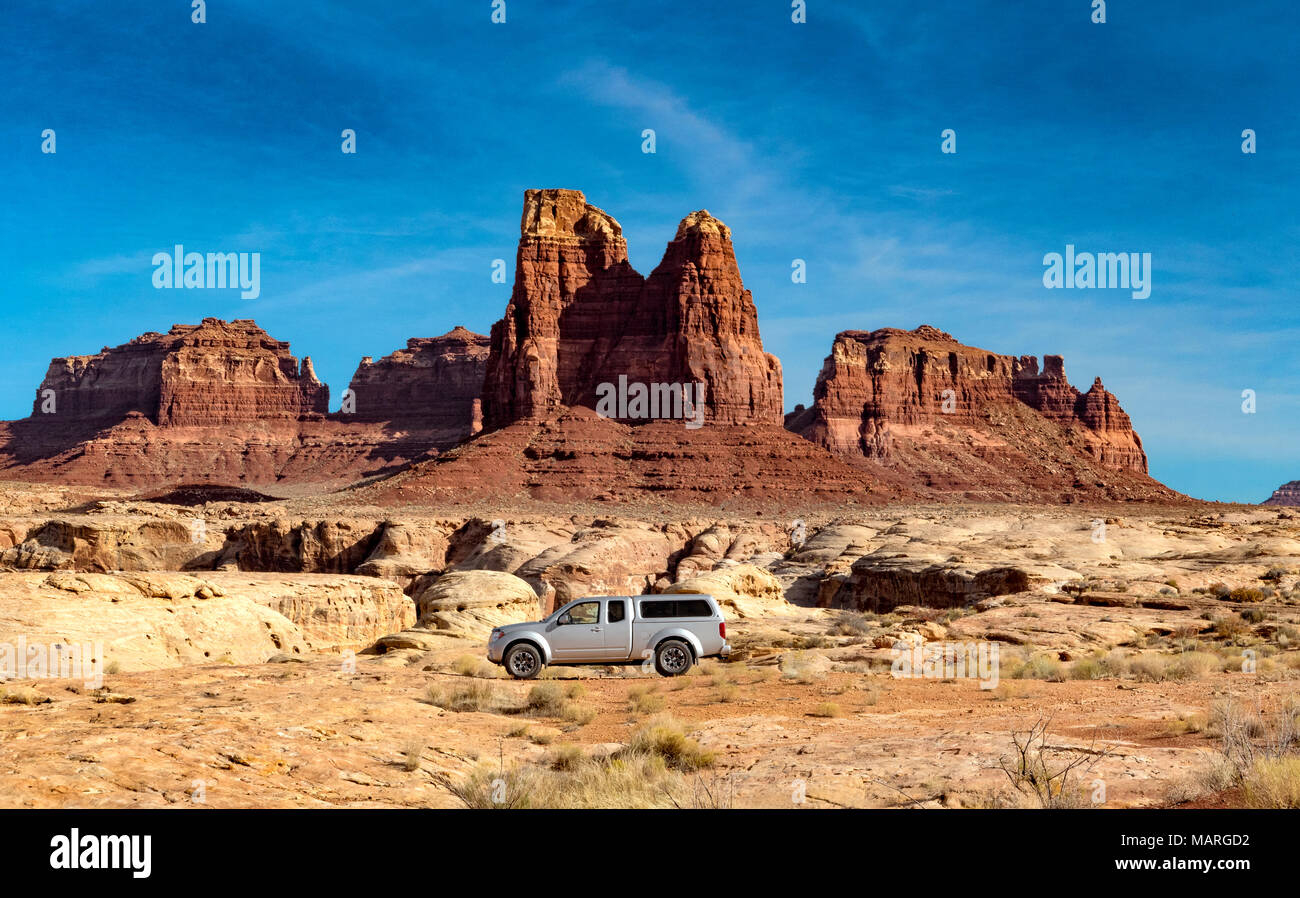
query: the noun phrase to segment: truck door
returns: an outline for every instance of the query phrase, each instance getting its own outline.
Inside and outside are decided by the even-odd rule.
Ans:
[[[606,623],[604,629],[604,644],[606,651],[606,657],[610,660],[623,660],[629,657],[632,639],[632,619],[630,602],[627,598],[616,597],[606,600]]]
[[[558,618],[556,624],[546,634],[551,646],[554,661],[577,661],[599,659],[604,656],[604,627],[600,620],[601,600],[582,601],[572,606]]]

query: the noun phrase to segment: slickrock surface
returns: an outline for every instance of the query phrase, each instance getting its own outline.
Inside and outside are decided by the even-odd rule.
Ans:
[[[964,345],[935,328],[923,326],[913,330],[845,331],[838,335],[816,384],[813,405],[786,416],[786,427],[860,465],[886,483],[915,484],[922,495],[983,500],[1025,500],[1037,496],[1048,501],[1113,499],[1172,500],[1179,496],[1147,476],[1147,457],[1126,413],[1097,378],[1085,394],[1068,383],[1060,356],[1046,356],[1041,372],[1036,357],[999,355]]]
[[[202,577],[163,571],[105,574],[64,571],[52,573],[0,573],[0,641],[13,643],[20,634],[29,646],[103,644],[103,663],[126,672],[205,663],[257,664],[275,655],[364,648],[383,635],[411,625],[415,620],[415,606],[394,583],[363,577],[304,575],[291,578],[266,574],[206,572]]]
[[[458,326],[440,337],[408,339],[406,347],[374,362],[369,356],[363,359],[349,385],[355,396],[357,421],[393,422],[395,426],[419,429],[437,428],[439,449],[454,446],[480,430],[482,425],[479,404],[488,358],[490,338]]]
[[[1094,773],[1106,781],[1106,806],[1241,803],[1241,792],[1206,787],[1225,707],[1281,714],[1300,677],[1300,519],[1290,509],[1087,506],[1048,509],[1019,505],[893,505],[799,518],[719,510],[714,516],[519,515],[485,505],[483,516],[442,507],[389,510],[354,503],[339,517],[336,497],[176,506],[41,487],[9,486],[0,503],[0,646],[102,642],[111,670],[101,691],[73,678],[12,677],[0,684],[0,804],[8,806],[458,806],[456,792],[484,765],[505,763],[508,779],[549,770],[570,744],[594,759],[618,748],[659,712],[671,713],[716,759],[701,776],[733,806],[790,807],[792,782],[804,782],[808,806],[959,807],[1026,804],[995,766],[1012,751],[1011,737],[1048,718],[1057,750],[1099,757]],[[509,682],[482,660],[484,632],[496,623],[535,617],[560,598],[603,592],[707,591],[726,603],[735,657],[674,681],[647,674],[641,665],[552,668],[565,708],[529,709],[531,684]],[[974,677],[894,677],[900,650],[958,644],[1000,647],[995,688],[982,689]],[[673,775],[660,788],[608,800],[691,805],[695,777]]]
[[[503,318],[494,328],[483,401],[484,426],[495,429],[519,421],[542,421],[578,404],[595,409],[598,384],[619,382],[705,384],[705,419],[716,424],[780,423],[782,407],[780,363],[762,349],[755,304],[741,281],[728,227],[702,210],[684,217],[659,266],[645,279],[630,266],[621,226],[613,217],[586,202],[580,190],[548,189],[526,191],[513,294]]]

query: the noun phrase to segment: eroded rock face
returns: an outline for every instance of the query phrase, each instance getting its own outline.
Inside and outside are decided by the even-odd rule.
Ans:
[[[419,626],[476,639],[485,639],[494,626],[537,619],[543,614],[539,598],[527,581],[511,574],[499,571],[472,570],[447,572],[439,577],[416,595]]]
[[[785,426],[845,458],[897,464],[898,469],[919,468],[931,482],[923,485],[952,489],[992,487],[1006,497],[1099,486],[1117,497],[1122,489],[1169,493],[1146,477],[1147,457],[1126,413],[1097,378],[1085,394],[1068,383],[1060,356],[1046,356],[1040,372],[1037,357],[1000,355],[963,344],[935,328],[923,326],[913,330],[846,331],[838,334],[816,384],[813,407],[788,415]],[[945,486],[943,466],[929,464],[927,456],[949,455],[952,480]],[[1094,472],[1110,470],[1139,475],[1137,480],[1121,482],[1103,474],[1099,484]]]
[[[52,573],[0,573],[0,634],[11,640],[19,633],[31,644],[103,644],[103,660],[129,671],[212,663],[257,664],[275,655],[363,648],[379,637],[411,625],[415,619],[415,606],[396,584],[365,577],[209,573],[201,577],[171,572],[143,572],[112,574],[60,571]]]
[[[488,360],[490,338],[458,326],[440,337],[408,339],[406,347],[375,362],[368,357],[362,360],[349,385],[355,400],[355,417],[361,421],[388,421],[397,424],[434,425],[445,432],[440,441],[448,447],[461,442],[481,429],[480,397]]]
[[[704,384],[705,420],[724,424],[779,423],[782,405],[780,362],[763,352],[753,300],[741,281],[728,228],[703,210],[683,219],[659,266],[646,280],[629,265],[621,225],[604,211],[588,204],[580,191],[550,189],[526,191],[514,290],[504,318],[494,326],[483,400],[484,426],[497,429],[517,421],[539,421],[574,406],[596,407],[598,385],[626,378],[629,383]]]
[[[305,482],[342,485],[362,477],[385,473],[460,442],[476,427],[475,403],[486,355],[485,338],[461,330],[430,341],[419,340],[380,363],[372,377],[360,373],[363,398],[356,414],[328,415],[329,389],[317,379],[309,357],[298,362],[285,342],[272,339],[252,321],[208,318],[198,325],[175,325],[167,334],[151,333],[93,355],[54,359],[38,391],[30,418],[0,424],[0,470],[6,478],[148,488],[180,484],[270,484]],[[391,380],[391,392],[385,395],[379,383],[384,376]],[[387,411],[399,417],[381,419]]]
[[[103,349],[99,354],[53,359],[33,403],[33,417],[42,415],[52,395],[57,420],[88,419],[111,422],[135,411],[157,424],[175,426],[232,424],[273,419],[295,419],[306,414],[328,412],[328,388],[317,379],[309,358],[299,363],[286,342],[275,340],[248,318],[229,322],[206,317],[200,325],[174,325],[167,334],[147,333],[121,346]]]
[[[1300,505],[1300,481],[1292,481],[1282,485],[1266,500],[1261,504],[1268,505],[1276,505],[1293,506]]]

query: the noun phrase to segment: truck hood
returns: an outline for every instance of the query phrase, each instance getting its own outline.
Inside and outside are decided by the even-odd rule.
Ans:
[[[493,628],[494,631],[497,630],[507,634],[524,630],[532,630],[543,629],[546,625],[546,621],[529,621],[519,623],[500,625]]]

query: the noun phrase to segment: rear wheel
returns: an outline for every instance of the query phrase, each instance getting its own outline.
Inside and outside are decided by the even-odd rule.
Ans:
[[[504,659],[504,665],[512,677],[519,679],[530,679],[536,677],[544,666],[540,651],[533,645],[526,643],[521,643],[511,647],[507,652]]]
[[[660,675],[669,677],[676,676],[686,673],[694,662],[692,651],[687,643],[679,639],[667,639],[659,644],[655,653],[655,663],[656,669]]]

